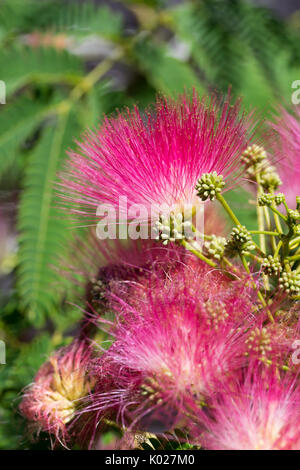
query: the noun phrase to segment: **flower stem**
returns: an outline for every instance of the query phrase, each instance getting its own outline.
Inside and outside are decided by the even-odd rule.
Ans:
[[[270,209],[273,211],[274,215],[275,222],[278,232],[282,233],[282,230],[279,219],[275,216],[277,215],[279,217],[287,223],[287,217],[285,216],[272,205],[271,204]]]
[[[279,236],[280,234],[281,233],[269,231],[262,230],[264,231],[258,230],[252,230],[248,232],[251,234],[261,234],[273,236]]]
[[[262,304],[266,309],[267,305],[267,304],[262,294],[253,281],[253,286],[256,291],[257,289],[257,294],[258,298]],[[245,258],[241,253],[240,256],[243,265],[246,271],[250,276],[251,274],[249,267]],[[267,314],[269,319],[271,323],[274,323],[275,321],[269,309],[267,307]]]
[[[300,243],[300,237],[295,237],[297,238],[292,239],[289,244],[290,251],[291,250],[292,250],[296,248],[297,248],[297,247]]]
[[[262,194],[263,192],[261,184],[259,171],[257,169],[257,165],[255,166],[256,170],[255,172],[256,174],[256,178],[258,190],[257,191],[257,201],[256,205],[257,211],[257,216],[259,231],[259,240],[260,248],[264,253],[266,250],[266,244],[264,230],[264,211],[262,206],[261,208],[258,203],[258,199]]]
[[[185,240],[182,240],[181,243],[186,249],[194,254],[200,259],[206,263],[210,266],[217,269],[218,265],[208,258],[206,257],[200,252],[194,248],[193,249],[192,245]]]
[[[277,246],[275,251],[274,252],[274,258],[278,257],[280,250],[283,244],[282,240],[280,240]]]
[[[240,226],[241,226],[241,224],[238,219],[235,215],[225,199],[224,198],[221,193],[217,193],[216,195],[216,199],[221,203],[223,207],[234,223],[235,225]]]
[[[289,256],[286,258],[288,261],[296,261],[300,260],[300,254],[295,254],[297,255]]]

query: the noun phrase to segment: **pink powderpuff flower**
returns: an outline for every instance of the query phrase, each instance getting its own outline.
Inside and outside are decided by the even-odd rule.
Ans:
[[[152,266],[151,273],[134,283],[128,283],[128,295],[126,299],[129,305],[142,313],[145,306],[149,301],[153,303],[176,302],[179,308],[186,305],[187,299],[194,304],[200,321],[206,324],[208,328],[213,328],[217,329],[219,325],[231,322],[236,328],[239,323],[249,323],[248,328],[252,323],[255,317],[252,313],[258,295],[245,275],[236,268],[236,280],[229,279],[222,271],[213,269],[190,253],[185,251],[182,252],[181,247],[176,246],[168,251],[171,260],[168,265],[165,260],[162,264],[157,263]],[[116,293],[116,310],[120,312],[120,296],[117,291],[113,291],[112,299]],[[175,258],[177,252],[183,254]],[[172,259],[177,260],[171,265]]]
[[[187,258],[191,258],[184,249],[178,246],[166,247],[159,244],[153,240],[145,240],[141,239],[135,240],[99,240],[96,235],[94,229],[90,229],[84,237],[75,236],[70,245],[70,249],[65,258],[61,260],[61,266],[57,273],[62,280],[69,278],[75,288],[75,294],[81,296],[85,293],[87,304],[93,307],[97,304],[106,306],[107,295],[113,288],[113,284],[122,283],[124,290],[132,282],[149,276],[152,271],[156,266],[156,276],[158,272],[158,266],[165,272],[171,269],[177,269]],[[225,234],[225,222],[219,215],[214,206],[208,205],[205,210],[205,234],[215,233],[221,236]]]
[[[228,385],[221,384],[218,392],[212,397],[208,408],[199,409],[198,419],[205,425],[206,430],[199,438],[204,448],[214,450],[300,450],[300,391],[298,378],[289,374],[280,379],[278,369],[255,367],[250,366],[246,373],[245,381]]]
[[[32,384],[28,386],[20,406],[21,413],[33,424],[32,428],[38,432],[44,431],[54,435],[58,441],[64,441],[68,436],[68,427],[76,415],[77,411],[81,407],[82,401],[90,393],[93,386],[93,380],[88,372],[91,359],[92,359],[92,351],[89,345],[85,342],[76,340],[69,346],[58,350],[39,370]]]
[[[151,273],[151,268],[156,264],[160,264],[166,266],[173,263],[179,262],[185,251],[179,247],[162,247],[152,240],[145,240],[141,239],[135,240],[99,240],[95,234],[94,230],[90,230],[84,238],[76,236],[71,244],[69,253],[61,263],[63,267],[60,271],[61,277],[68,277],[76,286],[78,292],[80,286],[88,289],[91,285],[98,284],[98,287],[108,288],[113,281],[134,281],[147,273]],[[217,220],[214,216],[212,220]]]
[[[295,209],[296,207],[296,196],[300,196],[300,107],[295,107],[293,115],[281,107],[280,111],[280,115],[276,118],[274,123],[270,123],[270,126],[274,132],[272,137],[271,148],[276,161],[279,174],[282,182],[281,191],[285,194],[287,203],[290,208]]]
[[[69,161],[61,181],[61,197],[81,207],[76,210],[86,215],[92,215],[94,221],[98,205],[105,203],[113,207],[116,211],[118,220],[128,220],[139,216],[142,221],[144,216],[147,222],[157,219],[161,214],[180,213],[186,208],[190,208],[193,214],[200,201],[196,194],[195,187],[198,179],[205,173],[215,172],[224,177],[227,183],[226,188],[230,188],[239,169],[239,157],[252,139],[254,125],[252,118],[240,114],[241,102],[231,105],[229,97],[222,103],[214,97],[199,99],[195,91],[191,98],[186,95],[180,96],[177,100],[158,98],[153,108],[141,114],[137,108],[132,111],[126,111],[113,118],[105,118],[100,128],[95,132],[87,131],[76,151],[69,154]],[[132,215],[129,210],[137,205],[146,209],[146,214]],[[128,199],[124,207],[120,207],[119,200],[120,196]]]
[[[152,240],[99,240],[92,229],[84,238],[76,236],[70,248],[70,254],[62,262],[64,268],[57,271],[61,278],[69,278],[74,286],[76,294],[81,301],[83,294],[85,299],[84,314],[81,324],[80,335],[84,338],[90,331],[94,331],[100,315],[103,320],[107,312],[111,312],[111,306],[112,292],[124,298],[131,293],[133,284],[138,286],[151,276],[152,270],[155,270],[155,275],[165,278],[168,271],[179,268],[188,254],[186,250],[179,246],[165,247]]]
[[[137,296],[131,304],[118,298],[119,306],[115,327],[112,332],[115,338],[114,342],[99,362],[99,367],[103,368],[103,360],[110,365],[116,388],[106,393],[96,392],[91,409],[104,411],[115,406],[119,420],[125,426],[153,432],[162,432],[172,429],[175,424],[185,419],[185,414],[206,399],[206,395],[216,380],[226,380],[239,371],[246,361],[245,352],[245,337],[241,319],[235,326],[230,316],[232,307],[227,304],[228,316],[224,315],[225,321],[219,321],[216,328],[213,322],[204,321],[196,291],[191,292],[189,285],[185,290],[172,291],[168,297],[167,290],[163,290],[161,295],[150,287],[144,288],[144,295]]]

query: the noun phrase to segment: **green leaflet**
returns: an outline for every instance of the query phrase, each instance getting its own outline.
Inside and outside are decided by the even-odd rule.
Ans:
[[[41,48],[37,49],[21,46],[8,48],[1,51],[0,60],[1,80],[5,81],[7,97],[8,97],[17,90],[31,82],[48,83],[67,82],[75,84],[81,78],[83,71],[82,61],[77,57],[68,53],[66,50],[60,51],[50,48]]]
[[[13,30],[23,32],[29,32],[36,28],[44,28],[52,32],[57,33],[62,32],[75,34],[76,36],[84,34],[96,34],[110,38],[118,38],[121,32],[122,22],[121,16],[107,6],[102,6],[98,7],[91,1],[87,1],[83,3],[72,2],[61,5],[61,1],[57,0],[47,0],[42,2],[38,0],[5,0],[1,6],[0,15],[0,21],[6,31],[10,31],[13,27]]]
[[[263,75],[264,86],[267,90],[267,97],[273,99],[281,94],[280,83],[280,75],[285,72],[277,66],[276,59],[278,52],[285,50],[293,62],[298,59],[295,46],[297,41],[289,32],[283,23],[273,17],[269,10],[257,7],[243,1],[227,2],[216,0],[211,0],[192,4],[186,3],[174,9],[172,16],[175,30],[179,36],[190,44],[193,58],[203,75],[203,79],[215,89],[225,92],[231,84],[235,96],[242,91],[248,94],[243,84],[247,75],[248,83],[255,82],[257,76]],[[260,91],[257,86],[257,102],[253,99],[252,106],[263,106],[266,100],[262,100]],[[249,76],[250,67],[253,72],[253,77]]]
[[[174,94],[182,92],[186,89],[196,88],[201,94],[204,90],[199,80],[199,79],[192,68],[187,64],[167,55],[166,49],[162,46],[158,46],[147,40],[142,40],[137,43],[134,49],[135,56],[141,68],[145,73],[152,86],[153,86],[160,91],[167,94]]]
[[[19,214],[18,227],[20,232],[19,239],[20,248],[19,253],[18,280],[18,289],[22,304],[28,313],[30,320],[37,324],[41,324],[45,315],[50,313],[58,301],[60,292],[59,285],[55,284],[57,276],[52,266],[62,254],[66,245],[66,241],[70,235],[69,225],[65,218],[58,210],[55,203],[55,195],[54,182],[67,148],[71,145],[73,137],[78,132],[73,114],[65,114],[58,117],[54,125],[45,129],[44,134],[33,154],[25,176],[25,186],[21,201]]]
[[[42,101],[33,100],[26,96],[21,96],[14,101],[13,103],[2,106],[0,114],[0,179],[4,172],[10,168],[16,163],[16,159],[20,152],[18,152],[20,146],[24,141],[35,129],[45,115],[47,107]]]

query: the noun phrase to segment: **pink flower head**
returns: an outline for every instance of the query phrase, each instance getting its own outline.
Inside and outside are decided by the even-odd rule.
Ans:
[[[114,384],[113,390],[96,394],[93,408],[104,411],[109,408],[115,407],[118,416],[127,427],[130,421],[135,428],[161,432],[170,429],[184,417],[188,406],[192,408],[201,402],[216,381],[221,380],[225,381],[245,363],[245,337],[241,318],[234,323],[235,307],[226,297],[221,305],[219,297],[214,304],[209,304],[209,281],[203,287],[205,293],[201,292],[201,280],[210,274],[203,267],[196,273],[189,265],[183,273],[179,270],[174,278],[169,272],[164,280],[160,279],[142,285],[127,301],[116,299],[117,323],[112,332],[116,340],[100,361],[100,368],[104,359],[111,367]],[[215,281],[212,274],[211,288]],[[185,287],[180,286],[179,278]]]
[[[155,303],[174,302],[184,306],[188,300],[195,306],[199,319],[209,327],[218,328],[219,324],[228,323],[235,325],[248,321],[252,324],[253,316],[251,314],[257,295],[242,273],[238,279],[239,272],[236,268],[236,280],[232,281],[221,271],[210,268],[205,262],[200,261],[192,253],[181,251],[181,247],[176,246],[168,251],[170,258],[169,264],[165,260],[160,263],[153,264],[151,273],[136,283],[131,284],[129,294],[126,299],[129,305],[142,313],[145,303]],[[120,311],[120,300],[117,296],[117,310]]]
[[[280,111],[280,115],[276,118],[275,123],[270,124],[275,132],[272,148],[277,164],[278,171],[282,182],[281,191],[285,194],[287,202],[290,208],[294,209],[296,205],[296,196],[300,196],[300,108],[295,106],[295,113],[291,114],[281,107]]]
[[[87,396],[91,390],[92,384],[92,380],[88,374],[88,369],[91,359],[91,348],[84,342],[75,341],[72,345],[61,349],[54,354],[40,369],[35,378],[34,382],[27,388],[20,406],[21,413],[30,421],[34,424],[34,428],[38,431],[44,431],[55,435],[57,439],[64,439],[68,433],[67,427],[76,415],[77,411],[80,406],[81,400]]]
[[[99,240],[92,229],[84,238],[76,236],[70,248],[70,255],[61,263],[66,267],[59,271],[60,276],[70,278],[81,298],[85,291],[86,308],[90,311],[107,309],[109,296],[113,291],[119,295],[125,297],[128,290],[132,289],[132,283],[138,283],[151,276],[151,272],[155,269],[155,276],[160,271],[162,276],[172,268],[176,269],[182,265],[184,259],[189,256],[187,251],[179,246],[165,247],[152,240]]]
[[[253,372],[251,366],[247,371],[244,383],[228,386],[221,385],[217,394],[213,396],[209,404],[209,408],[203,409],[199,412],[199,418],[202,418],[207,430],[199,437],[204,448],[215,450],[300,450],[300,391],[297,378],[288,375],[280,380],[277,369],[269,368],[264,368],[263,372],[258,366]]]
[[[231,185],[239,166],[239,158],[251,138],[253,127],[251,120],[240,114],[240,104],[230,105],[229,97],[222,105],[215,97],[199,99],[195,92],[190,99],[186,94],[175,100],[163,98],[158,99],[154,107],[143,114],[136,108],[132,111],[128,110],[114,118],[106,118],[97,132],[86,132],[76,151],[71,153],[66,171],[62,178],[61,185],[62,197],[80,206],[83,214],[92,214],[94,220],[98,204],[108,203],[115,209],[119,220],[130,219],[129,208],[137,204],[148,210],[145,217],[149,222],[151,215],[157,216],[162,213],[161,208],[165,208],[168,212],[180,210],[184,207],[194,207],[199,204],[195,188],[198,179],[205,173],[216,172],[227,180],[227,190]],[[127,198],[127,206],[120,208],[119,196]]]

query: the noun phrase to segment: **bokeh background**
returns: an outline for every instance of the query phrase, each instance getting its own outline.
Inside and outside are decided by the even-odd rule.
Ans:
[[[0,105],[0,337],[6,343],[6,364],[0,365],[0,449],[49,448],[47,435],[37,443],[28,439],[24,421],[17,411],[22,388],[31,382],[38,367],[52,350],[71,341],[81,315],[80,309],[74,306],[75,293],[74,287],[60,271],[61,261],[68,256],[70,243],[75,231],[84,236],[83,231],[72,227],[70,221],[58,216],[54,189],[56,176],[64,160],[66,151],[85,128],[97,126],[104,115],[134,104],[143,108],[153,101],[157,93],[172,95],[194,88],[201,94],[217,90],[226,93],[230,85],[235,97],[242,95],[247,109],[257,109],[261,116],[268,118],[278,103],[290,105],[293,81],[300,80],[300,9],[300,1],[190,0],[180,1],[146,0],[126,1],[2,0],[0,4],[0,79],[6,84],[6,103]],[[250,196],[242,189],[228,195],[241,220],[251,225],[253,215],[247,203]]]

